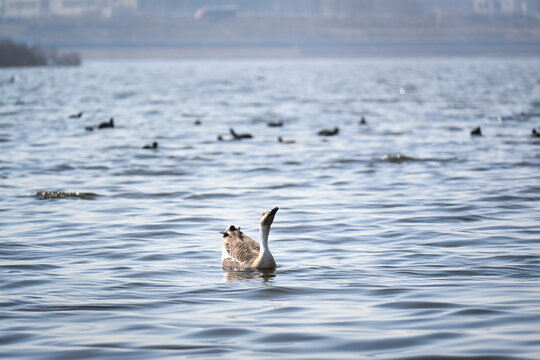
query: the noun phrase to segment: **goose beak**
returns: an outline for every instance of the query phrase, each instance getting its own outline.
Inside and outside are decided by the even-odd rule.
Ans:
[[[273,223],[274,218],[279,208],[277,207],[276,207],[270,211],[266,217],[265,224],[269,226]]]
[[[274,217],[277,212],[279,208],[277,207],[275,207],[275,208],[269,211],[265,211],[262,216],[261,218],[260,225],[265,226],[269,226],[273,223]]]

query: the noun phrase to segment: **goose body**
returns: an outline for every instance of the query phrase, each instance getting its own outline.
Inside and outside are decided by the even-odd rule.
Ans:
[[[260,220],[259,235],[260,244],[239,230],[241,229],[232,225],[223,233],[222,268],[230,270],[272,270],[276,268],[276,263],[268,247],[268,237],[273,220],[278,209],[277,207],[269,211],[265,211],[262,215]]]

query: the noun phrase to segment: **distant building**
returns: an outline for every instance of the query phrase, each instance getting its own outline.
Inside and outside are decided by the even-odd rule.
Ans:
[[[133,11],[137,11],[137,0],[0,0],[0,17],[5,18],[37,18],[55,16],[82,16],[91,14],[109,17],[117,12]]]
[[[7,18],[22,18],[39,17],[41,13],[41,2],[37,0],[0,0],[0,16]]]
[[[199,20],[203,19],[215,21],[220,20],[231,19],[236,17],[237,10],[236,6],[232,5],[226,5],[222,6],[208,6],[197,9],[195,13],[195,18]]]
[[[516,11],[515,0],[474,0],[473,5],[475,13],[482,15],[494,15],[498,14],[507,15],[513,15]]]
[[[378,17],[406,19],[433,16],[440,18],[455,16],[483,15],[505,15],[522,14],[536,17],[540,15],[540,0],[0,0],[0,18],[38,18],[42,17],[95,15],[107,17],[120,13],[134,12],[143,17],[193,17],[198,10],[199,17],[208,18],[213,16],[222,17],[245,17],[273,18],[278,17],[295,18],[358,19]]]

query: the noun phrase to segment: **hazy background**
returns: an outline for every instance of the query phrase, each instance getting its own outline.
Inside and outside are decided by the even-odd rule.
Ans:
[[[81,66],[0,67],[0,360],[95,359],[99,360],[258,359],[540,360],[540,138],[530,135],[540,129],[540,18],[538,1],[511,0],[377,1],[266,0],[188,1],[109,0],[0,0],[0,38],[57,48],[59,54],[75,50],[87,59]],[[276,206],[280,208],[270,234],[270,247],[278,266],[273,274],[221,270],[222,231],[232,224],[257,240],[259,214]],[[232,141],[230,129],[254,135],[250,140]],[[318,132],[339,127],[337,136],[321,137]],[[471,136],[471,130],[479,126],[484,136]],[[114,118],[114,128],[97,126]],[[141,147],[158,141],[155,150]],[[295,143],[279,143],[278,136]]]
[[[0,37],[65,50],[76,50],[86,58],[172,57],[283,57],[328,56],[501,55],[507,56],[540,54],[540,0],[262,0],[0,0]]]

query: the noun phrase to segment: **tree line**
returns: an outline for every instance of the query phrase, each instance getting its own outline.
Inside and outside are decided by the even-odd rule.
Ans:
[[[76,53],[60,53],[53,49],[44,49],[40,47],[17,43],[9,39],[2,39],[0,42],[0,67],[29,66],[77,66],[81,64],[80,56]]]

